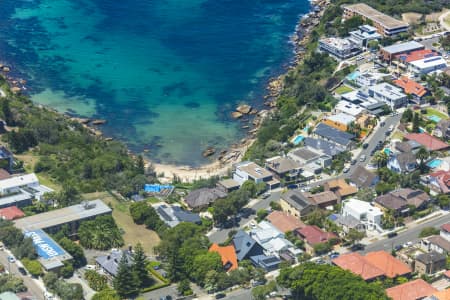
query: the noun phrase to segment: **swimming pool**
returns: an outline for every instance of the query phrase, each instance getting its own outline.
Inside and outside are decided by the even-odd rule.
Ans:
[[[304,137],[305,136],[299,135],[297,135],[292,142],[294,145],[298,145],[299,143],[303,141]]]
[[[358,78],[360,74],[360,72],[358,71],[354,71],[356,72],[350,73],[349,76],[348,74],[346,78],[351,81],[357,80],[355,79]]]
[[[386,155],[387,153],[388,157],[391,153],[391,150],[389,148],[385,148],[384,151]]]
[[[441,119],[441,118],[435,115],[430,115],[432,116],[428,116],[428,119],[432,121],[433,122],[438,123]]]
[[[439,167],[442,163],[442,160],[438,159],[433,159],[433,160],[427,163],[427,166],[431,168],[435,168]]]

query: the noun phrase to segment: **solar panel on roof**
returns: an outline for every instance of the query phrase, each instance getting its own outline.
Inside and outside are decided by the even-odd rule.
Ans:
[[[302,206],[305,207],[309,204],[302,199],[296,195],[292,195],[291,198],[296,202]]]

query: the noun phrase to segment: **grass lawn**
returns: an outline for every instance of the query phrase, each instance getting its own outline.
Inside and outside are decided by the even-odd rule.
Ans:
[[[427,112],[426,116],[428,117],[429,116],[435,115],[442,119],[448,119],[449,117],[444,113],[436,110],[432,108],[427,108]]]
[[[403,134],[401,132],[397,131],[392,135],[392,139],[396,139],[401,140],[403,139]]]
[[[83,198],[87,200],[99,199],[103,200],[106,204],[111,205],[113,209],[113,216],[118,226],[125,232],[123,236],[126,245],[134,245],[138,242],[141,243],[147,255],[154,255],[153,248],[159,244],[160,239],[156,232],[148,229],[143,225],[138,225],[134,223],[128,211],[129,203],[124,202],[120,202],[106,192],[98,192],[96,193],[84,194]]]
[[[342,85],[336,89],[335,92],[340,95],[353,91],[353,89],[345,85]]]
[[[39,160],[38,156],[35,155],[29,152],[27,152],[27,153],[19,155],[15,155],[15,157],[24,162],[24,168],[27,173],[31,173],[34,172],[34,167],[38,160]],[[36,174],[41,184],[46,186],[56,191],[57,192],[61,190],[61,186],[52,181],[50,176],[48,174],[42,173],[38,173],[40,174]]]

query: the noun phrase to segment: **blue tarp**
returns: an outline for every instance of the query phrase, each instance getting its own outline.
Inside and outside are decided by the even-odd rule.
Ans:
[[[35,247],[37,253],[39,257],[46,259],[66,254],[66,252],[52,239],[42,230],[38,229],[38,230],[29,231],[25,232],[25,236],[31,238]]]
[[[175,187],[171,185],[167,185],[151,184],[145,184],[144,187],[144,191],[147,192],[159,193],[160,192],[163,190],[169,189],[169,190],[174,188]]]

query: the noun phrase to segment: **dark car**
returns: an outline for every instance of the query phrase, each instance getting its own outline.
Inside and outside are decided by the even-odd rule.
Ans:
[[[287,189],[297,189],[298,187],[298,185],[296,184],[291,184],[287,186]]]
[[[370,156],[374,156],[377,151],[377,149],[373,149],[370,154]]]
[[[221,299],[226,297],[226,294],[222,293],[219,293],[215,295],[215,299]]]
[[[364,149],[368,148],[369,144],[367,143],[365,143],[362,145],[363,149]]]
[[[362,244],[357,244],[353,245],[350,249],[352,251],[357,251],[364,250],[365,246]]]
[[[385,122],[383,121],[381,122],[380,123],[381,128],[382,127],[385,126]]]
[[[392,238],[398,235],[398,233],[396,232],[391,232],[387,234],[387,236],[388,238]]]
[[[396,245],[395,247],[394,245],[394,250],[397,251],[401,250],[403,247],[403,245]]]
[[[355,160],[354,158],[351,162],[351,165],[355,165],[357,162],[356,158]]]

